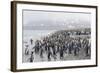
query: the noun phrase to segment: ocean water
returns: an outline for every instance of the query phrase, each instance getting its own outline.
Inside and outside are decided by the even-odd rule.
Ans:
[[[37,40],[41,39],[46,36],[51,34],[52,33],[53,33],[57,30],[23,30],[23,41],[26,42],[27,42],[31,39],[33,39],[33,42]]]

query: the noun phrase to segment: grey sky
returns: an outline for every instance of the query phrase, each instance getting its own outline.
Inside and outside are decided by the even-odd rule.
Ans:
[[[48,30],[51,29],[49,30],[54,29],[58,29],[56,30],[61,29],[63,29],[70,28],[68,29],[73,28],[84,28],[88,27],[86,28],[90,27],[91,14],[89,13],[80,13],[66,12],[58,12],[44,11],[34,11],[24,10],[23,13],[23,26],[24,28],[29,30],[48,29]]]

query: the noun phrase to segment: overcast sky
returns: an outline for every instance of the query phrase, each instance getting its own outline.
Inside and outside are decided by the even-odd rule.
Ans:
[[[54,29],[63,29],[70,28],[68,29],[73,28],[86,28],[90,27],[91,14],[89,13],[81,13],[67,12],[58,12],[44,11],[34,11],[24,10],[23,13],[23,26],[25,30],[34,30],[38,29],[36,30],[41,29],[49,29],[47,30],[51,29],[49,30]]]

